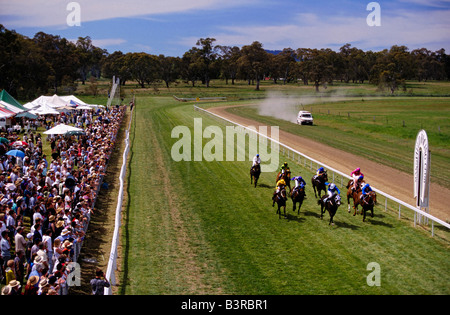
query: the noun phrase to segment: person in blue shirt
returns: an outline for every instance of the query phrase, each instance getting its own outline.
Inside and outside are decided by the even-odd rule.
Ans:
[[[361,200],[362,202],[364,198],[369,192],[373,191],[369,184],[367,183],[363,186],[362,191]]]

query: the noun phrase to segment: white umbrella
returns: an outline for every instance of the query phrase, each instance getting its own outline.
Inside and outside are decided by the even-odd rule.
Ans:
[[[50,135],[53,134],[65,134],[69,132],[83,132],[83,129],[70,126],[64,124],[60,124],[44,132],[44,134]]]

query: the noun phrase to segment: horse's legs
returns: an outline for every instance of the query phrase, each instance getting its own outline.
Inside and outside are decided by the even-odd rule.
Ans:
[[[300,209],[302,205],[302,202],[304,201],[299,201],[298,211],[298,215],[299,215]],[[295,211],[295,210],[294,209],[294,211]]]
[[[347,196],[348,208],[348,213],[352,212],[351,211],[350,200],[350,196],[347,192]]]

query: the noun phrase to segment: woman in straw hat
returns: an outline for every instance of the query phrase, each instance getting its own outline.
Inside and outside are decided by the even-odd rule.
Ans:
[[[20,285],[19,281],[15,280],[13,280],[9,282],[9,286],[11,287],[11,291],[10,295],[22,295],[21,289],[21,285]]]
[[[24,294],[25,295],[37,295],[38,291],[38,285],[39,277],[37,276],[30,276],[25,287]]]

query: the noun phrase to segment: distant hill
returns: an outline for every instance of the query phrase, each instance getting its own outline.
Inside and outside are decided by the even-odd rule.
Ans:
[[[266,50],[266,52],[274,55],[277,55],[283,51],[281,50]]]

